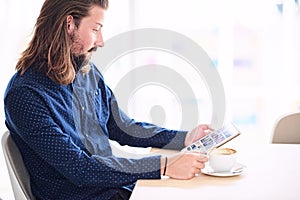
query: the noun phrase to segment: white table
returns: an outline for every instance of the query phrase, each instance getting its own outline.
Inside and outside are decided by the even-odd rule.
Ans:
[[[160,180],[139,180],[131,196],[131,200],[150,200],[169,199],[173,200],[182,199],[198,199],[209,200],[218,199],[243,200],[247,199],[256,200],[300,200],[300,145],[278,144],[269,144],[261,146],[253,146],[251,150],[249,147],[239,150],[239,162],[247,166],[242,175],[231,177],[215,177],[202,174],[190,180],[176,180],[172,179]]]

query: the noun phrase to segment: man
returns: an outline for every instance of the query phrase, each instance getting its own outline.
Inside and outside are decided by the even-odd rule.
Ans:
[[[6,125],[10,132],[13,139],[19,148],[30,175],[32,191],[37,199],[129,199],[134,183],[139,179],[160,179],[162,174],[177,179],[190,179],[200,172],[208,158],[200,157],[198,153],[180,153],[169,157],[161,156],[151,156],[139,159],[131,159],[114,157],[109,143],[109,139],[115,140],[121,144],[143,147],[149,146],[163,148],[180,149],[203,137],[210,128],[208,125],[200,125],[190,132],[179,131],[164,129],[148,123],[137,122],[127,117],[120,109],[112,92],[105,83],[101,74],[90,60],[92,53],[103,46],[102,30],[105,12],[108,7],[108,0],[46,0],[37,20],[33,37],[27,48],[23,53],[16,66],[17,72],[12,78],[5,93],[5,107]]]

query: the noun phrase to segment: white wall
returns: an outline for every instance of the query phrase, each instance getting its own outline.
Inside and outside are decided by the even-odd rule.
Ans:
[[[28,39],[27,39],[33,29],[35,19],[38,15],[40,7],[41,7],[42,1],[32,0],[23,1],[21,0],[12,1],[6,0],[0,0],[0,25],[1,29],[0,38],[0,52],[2,63],[0,69],[0,77],[1,82],[0,89],[0,105],[1,109],[0,116],[0,129],[1,135],[6,129],[4,123],[3,100],[4,92],[7,84],[10,78],[14,72],[14,67],[21,51],[24,47]],[[0,154],[0,173],[1,177],[0,186],[0,198],[5,199],[13,199],[12,192],[10,185],[9,179],[2,152]]]
[[[299,9],[295,7],[292,0],[286,0],[283,15],[277,12],[275,3],[281,1],[261,0],[230,0],[226,1],[220,0],[205,1],[201,0],[124,0],[120,1],[111,0],[111,5],[107,15],[107,19],[104,29],[104,35],[107,39],[122,32],[138,28],[165,28],[184,34],[200,44],[218,64],[218,70],[224,82],[225,89],[228,99],[227,118],[236,122],[244,133],[239,142],[248,142],[268,143],[273,124],[280,115],[290,112],[299,111],[300,103],[300,94],[298,90],[300,82],[299,75],[299,63],[300,41],[298,37],[300,24]],[[0,0],[0,51],[1,59],[0,75],[1,79],[0,96],[2,100],[7,83],[14,72],[14,66],[21,51],[24,47],[32,30],[43,0]],[[12,199],[12,193],[9,186],[9,181],[2,153],[0,153],[0,199]],[[3,110],[0,115],[0,134],[6,130],[4,123],[4,116]],[[0,105],[3,109],[3,101],[0,101]],[[245,64],[240,61],[246,61],[251,63]]]

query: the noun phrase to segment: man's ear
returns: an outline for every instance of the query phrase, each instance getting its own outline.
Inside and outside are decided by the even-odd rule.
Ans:
[[[74,19],[72,15],[68,15],[66,19],[67,30],[69,34],[72,33],[75,28],[75,23]]]

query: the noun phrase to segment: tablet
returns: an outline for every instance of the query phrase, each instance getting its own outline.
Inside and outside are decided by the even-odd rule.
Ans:
[[[236,137],[242,133],[236,128],[236,126],[232,123],[230,123],[225,125],[221,128],[217,130],[211,132],[197,141],[183,149],[183,151],[197,151],[205,153],[214,148],[217,148],[221,146]]]

